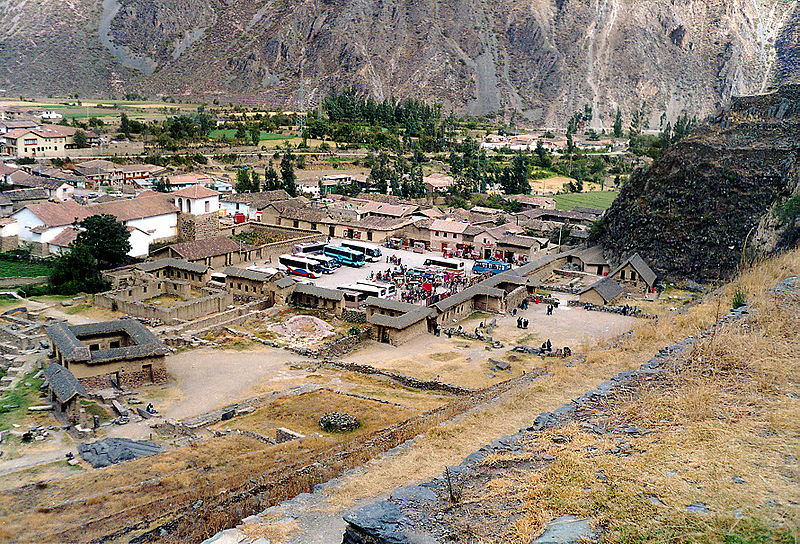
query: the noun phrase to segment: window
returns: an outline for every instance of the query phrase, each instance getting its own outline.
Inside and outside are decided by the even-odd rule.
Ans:
[[[90,351],[98,351],[99,349],[99,344],[91,344],[90,347]]]
[[[187,213],[191,213],[191,201],[188,199],[186,199],[186,209]]]
[[[111,341],[110,344],[110,348],[112,349],[119,348],[120,346],[120,341]]]
[[[624,270],[623,269],[620,273],[620,278],[621,280],[625,280],[626,278],[626,274]]]
[[[294,228],[298,228],[299,226],[299,222],[298,220],[294,220],[293,222],[293,226]]]
[[[210,212],[210,201],[205,201],[205,212],[208,213]]]
[[[367,240],[372,241],[373,237],[373,235],[372,231],[367,231]]]
[[[635,281],[636,279],[636,273],[635,271],[631,271],[630,274],[630,280]]]

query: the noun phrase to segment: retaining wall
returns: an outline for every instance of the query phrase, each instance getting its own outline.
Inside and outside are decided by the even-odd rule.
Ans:
[[[49,276],[40,276],[36,277],[8,277],[0,278],[0,288],[23,287],[33,285],[40,285],[48,283],[49,279]]]

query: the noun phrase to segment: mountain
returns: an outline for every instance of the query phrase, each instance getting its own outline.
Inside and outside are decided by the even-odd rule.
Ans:
[[[690,135],[669,149],[647,169],[634,173],[593,233],[615,261],[638,251],[661,276],[674,279],[715,280],[730,275],[744,259],[788,247],[796,243],[800,232],[800,85],[787,85],[771,93],[736,98]]]
[[[449,112],[480,114],[501,111],[521,122],[560,127],[571,114],[589,104],[595,109],[594,127],[609,127],[618,106],[627,117],[643,103],[654,128],[665,111],[670,120],[684,111],[703,116],[723,105],[730,96],[760,91],[800,77],[800,2],[793,0],[533,0],[525,3],[507,0],[207,0],[0,0],[0,85],[9,95],[117,95],[133,91],[147,95],[297,108],[315,106],[330,90],[354,87],[377,98],[415,96],[441,102]]]

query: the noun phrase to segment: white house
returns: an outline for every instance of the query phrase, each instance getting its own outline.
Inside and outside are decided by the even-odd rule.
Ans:
[[[192,185],[169,194],[173,198],[173,202],[176,208],[183,213],[194,215],[201,215],[211,213],[218,213],[220,209],[220,192],[200,185]]]
[[[77,230],[72,226],[87,217],[106,214],[115,216],[119,222],[125,225],[131,233],[131,242],[132,248],[128,255],[139,257],[147,255],[150,243],[174,238],[177,234],[177,219],[178,211],[164,196],[148,196],[138,198],[81,206],[76,201],[50,202],[28,206],[11,215],[18,221],[19,241],[30,243],[43,255],[67,246],[77,235]]]

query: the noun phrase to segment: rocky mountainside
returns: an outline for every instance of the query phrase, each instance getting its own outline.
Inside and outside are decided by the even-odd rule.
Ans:
[[[742,260],[783,248],[797,241],[800,227],[800,85],[789,85],[771,93],[737,98],[689,136],[672,147],[647,170],[638,171],[623,188],[597,230],[598,239],[616,260],[638,251],[659,274],[668,278],[718,279],[734,272]]]
[[[152,97],[170,95],[210,101],[216,99],[290,108],[313,106],[331,90],[353,86],[378,98],[415,96],[442,102],[447,110],[478,114],[499,111],[545,126],[563,125],[564,119],[588,103],[595,107],[594,127],[610,126],[618,106],[628,115],[645,101],[653,127],[664,112],[672,119],[685,110],[701,116],[714,111],[732,95],[756,92],[800,77],[800,0],[533,0],[529,2],[472,0],[147,0],[0,0],[0,85],[8,94],[105,95],[136,91]]]

